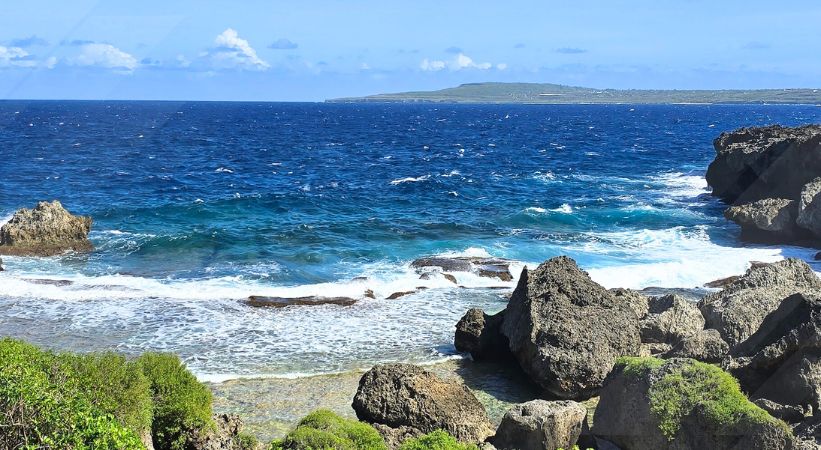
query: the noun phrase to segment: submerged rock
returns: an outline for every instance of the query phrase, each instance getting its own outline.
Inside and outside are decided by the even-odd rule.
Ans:
[[[502,281],[510,281],[514,279],[510,271],[510,261],[503,259],[495,258],[473,257],[426,257],[414,260],[410,266],[418,270],[440,269],[443,272],[470,272],[482,277],[492,278],[496,278]],[[456,283],[455,277],[451,274],[445,273],[444,277]]]
[[[587,409],[581,404],[571,401],[556,401],[535,400],[515,406],[506,413],[491,442],[498,450],[554,450],[559,448],[570,449],[577,443],[587,416]]]
[[[281,308],[289,306],[311,306],[326,305],[351,306],[358,301],[354,299],[345,297],[323,297],[315,296],[291,298],[266,296],[250,296],[245,302],[246,305],[254,307],[270,307]]]
[[[461,441],[474,443],[481,442],[494,433],[484,408],[468,388],[460,383],[442,380],[434,374],[414,365],[406,364],[385,364],[375,366],[361,377],[352,406],[359,419],[372,424],[380,424],[393,428],[408,427],[427,433],[440,429],[446,431]]]
[[[90,217],[72,215],[62,206],[60,202],[56,200],[52,202],[41,202],[33,209],[19,209],[9,221],[0,228],[0,254],[27,256],[52,256],[68,251],[89,251],[94,249],[88,237],[92,222]]]
[[[469,310],[456,325],[454,344],[458,351],[470,353],[474,360],[478,361],[484,359],[501,359],[510,357],[507,338],[501,334],[501,325],[504,319],[504,310],[492,316],[486,314],[480,309],[474,308]]]
[[[538,384],[550,394],[562,399],[586,399],[596,393],[618,357],[638,354],[640,345],[638,318],[634,310],[626,302],[617,300],[613,294],[590,279],[589,275],[580,269],[572,259],[558,256],[543,263],[533,271],[524,270],[508,304],[501,331],[509,340],[509,347],[524,371]]]
[[[665,362],[654,358],[626,358],[617,364],[605,383],[596,410],[592,434],[611,441],[621,448],[635,450],[682,449],[719,449],[752,450],[787,449],[792,448],[794,441],[787,425],[772,417],[745,398],[731,376],[717,367],[686,359],[672,359]]]
[[[777,308],[783,299],[797,292],[821,292],[821,281],[809,265],[800,260],[791,258],[776,263],[752,266],[742,277],[728,285],[724,290],[708,295],[700,301],[699,307],[706,321],[706,327],[718,330],[722,337],[729,345],[731,349],[756,332],[766,316]]]

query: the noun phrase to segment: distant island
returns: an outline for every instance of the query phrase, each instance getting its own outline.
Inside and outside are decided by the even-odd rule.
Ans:
[[[643,90],[599,89],[544,83],[510,83],[488,82],[463,84],[459,86],[435,91],[426,91],[380,94],[368,96],[331,99],[326,102],[339,102],[434,103],[504,103],[527,104],[751,104],[755,103],[788,104],[821,104],[821,89],[772,89],[750,90]]]

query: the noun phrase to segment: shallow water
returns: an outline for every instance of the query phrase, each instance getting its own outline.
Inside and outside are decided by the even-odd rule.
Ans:
[[[59,198],[72,212],[94,216],[94,253],[42,259],[3,257],[8,271],[0,273],[0,335],[18,336],[49,347],[79,350],[113,349],[131,354],[152,349],[177,352],[204,381],[263,376],[283,378],[354,371],[385,361],[433,362],[453,357],[452,327],[467,308],[480,307],[492,312],[505,307],[504,290],[516,285],[455,272],[460,289],[438,274],[425,281],[408,264],[415,258],[428,255],[498,256],[514,260],[513,272],[560,254],[572,255],[598,281],[608,287],[691,287],[745,270],[749,260],[771,261],[787,255],[811,257],[811,250],[743,245],[737,239],[737,230],[721,217],[722,206],[707,195],[703,174],[714,153],[710,142],[722,130],[769,123],[796,124],[821,121],[821,108],[810,106],[650,106],[402,105],[127,102],[3,102],[0,110],[0,220],[41,199]],[[347,296],[361,299],[357,305],[255,309],[239,302],[250,295],[290,296]],[[427,286],[427,290],[395,300],[386,300],[390,293]],[[31,282],[42,278],[72,281],[67,286]],[[374,291],[377,299],[363,299],[366,289]]]

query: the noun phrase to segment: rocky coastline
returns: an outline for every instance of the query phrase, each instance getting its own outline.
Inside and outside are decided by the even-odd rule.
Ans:
[[[746,273],[709,283],[709,293],[691,298],[672,292],[652,293],[602,287],[571,258],[559,255],[531,269],[524,268],[504,310],[490,315],[480,309],[469,309],[455,326],[454,347],[465,354],[467,371],[505,369],[497,378],[518,388],[499,414],[489,412],[487,401],[457,368],[447,377],[440,368],[398,363],[376,365],[366,372],[338,379],[336,401],[345,403],[346,411],[328,411],[322,394],[303,405],[314,411],[264,445],[242,433],[241,419],[219,410],[231,406],[218,395],[213,411],[210,394],[172,357],[147,355],[130,362],[121,357],[54,355],[11,340],[2,341],[0,376],[9,383],[34,379],[56,393],[67,383],[90,415],[71,419],[106,427],[87,435],[68,436],[94,448],[138,448],[162,450],[337,449],[487,449],[550,450],[575,448],[637,450],[706,448],[739,449],[821,449],[821,279],[807,262],[792,258],[773,263],[751,263]],[[779,127],[747,128],[723,134],[714,142],[717,154],[706,175],[714,195],[730,205],[724,215],[741,226],[742,238],[758,242],[796,244],[818,248],[821,241],[821,125],[792,128]],[[69,251],[91,251],[89,217],[73,216],[57,201],[18,211],[0,230],[0,255],[50,256]],[[456,284],[454,273],[464,272],[504,282],[513,280],[509,261],[500,259],[429,257],[411,263],[421,279],[438,276]],[[121,405],[95,391],[97,371],[137,373],[128,385],[144,398],[151,417],[132,426]],[[62,432],[19,420],[17,404],[0,397],[0,404],[14,421],[0,427],[0,438],[27,443],[28,436],[63,436]],[[333,296],[290,298],[251,296],[242,302],[255,307],[350,306],[359,300]],[[199,421],[171,427],[167,424],[190,414],[194,402]],[[395,302],[413,292],[397,292],[384,298]],[[196,400],[175,398],[182,390]],[[127,405],[133,400],[106,393]]]

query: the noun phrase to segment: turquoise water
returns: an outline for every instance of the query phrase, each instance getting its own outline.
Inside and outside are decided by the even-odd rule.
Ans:
[[[496,311],[504,306],[503,291],[489,288],[515,285],[457,272],[460,289],[438,275],[422,281],[408,263],[425,255],[471,255],[513,259],[514,272],[558,254],[570,255],[607,287],[691,287],[744,270],[749,260],[770,260],[810,250],[745,246],[736,240],[737,230],[721,217],[722,206],[708,196],[703,174],[714,153],[711,142],[721,131],[747,125],[821,122],[821,108],[810,106],[601,105],[597,106],[427,105],[123,102],[0,102],[0,221],[39,200],[58,198],[72,212],[94,216],[94,253],[42,259],[3,257],[8,270],[0,275],[0,334],[23,337],[48,346],[86,350],[110,348],[131,353],[152,349],[177,351],[202,378],[221,379],[237,376],[285,376],[342,371],[394,360],[426,362],[453,356],[452,325],[472,305]],[[293,307],[280,310],[251,309],[240,302],[250,295],[347,296],[362,300],[354,306]],[[386,300],[392,292],[429,288],[397,300]],[[44,284],[33,279],[70,280],[68,285]],[[377,299],[362,298],[366,288],[375,292]]]

